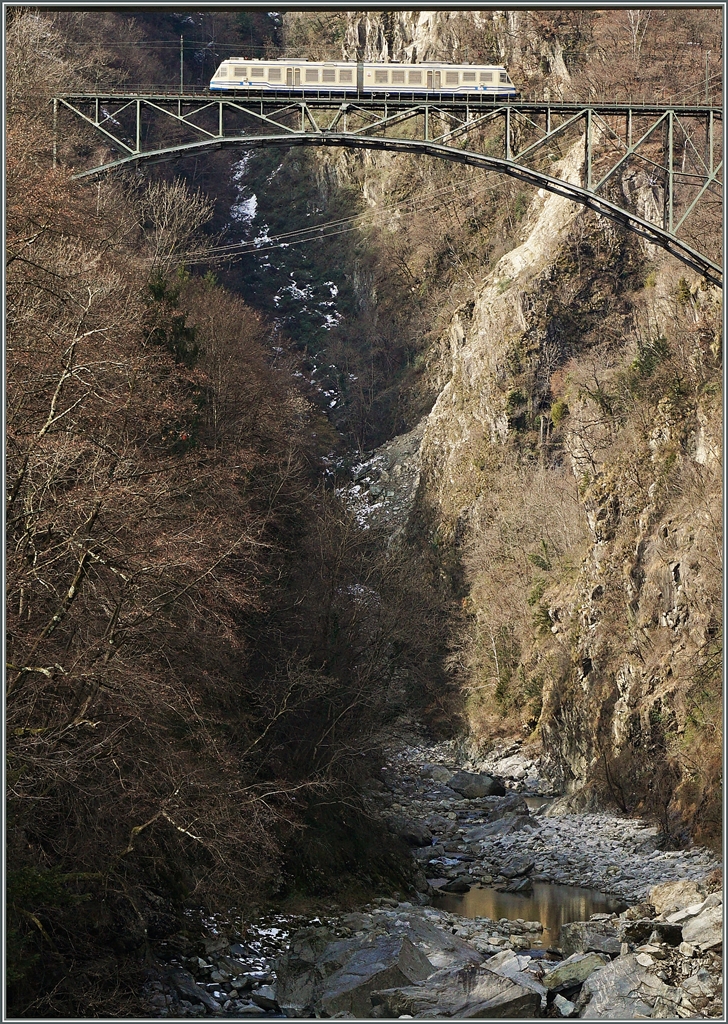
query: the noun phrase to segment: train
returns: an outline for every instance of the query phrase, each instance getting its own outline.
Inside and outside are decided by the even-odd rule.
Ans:
[[[329,61],[319,62],[302,59],[268,59],[236,57],[224,60],[217,69],[210,83],[210,90],[216,92],[243,90],[265,93],[276,92],[326,93],[367,96],[395,95],[481,96],[488,95],[498,99],[517,98],[517,91],[504,66],[429,62],[417,63],[391,63]]]

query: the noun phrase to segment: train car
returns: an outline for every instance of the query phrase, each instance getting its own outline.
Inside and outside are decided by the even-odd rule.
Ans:
[[[304,93],[321,92],[349,95],[437,94],[443,96],[477,94],[501,98],[516,97],[517,91],[504,67],[468,64],[460,65],[429,62],[418,64],[332,61],[318,62],[299,59],[285,60],[267,60],[240,57],[227,59],[221,63],[210,83],[210,91],[300,92]]]

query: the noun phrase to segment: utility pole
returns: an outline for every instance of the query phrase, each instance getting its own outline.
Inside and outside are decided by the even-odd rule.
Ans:
[[[180,94],[184,93],[184,80],[183,57],[183,35],[180,35]]]

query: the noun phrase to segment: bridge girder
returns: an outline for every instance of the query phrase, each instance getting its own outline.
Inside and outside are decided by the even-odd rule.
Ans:
[[[722,132],[722,111],[716,108],[599,104],[595,105],[475,101],[471,98],[424,100],[346,98],[145,94],[62,95],[54,100],[54,122],[62,109],[81,119],[123,155],[76,174],[77,178],[93,176],[144,161],[169,159],[222,146],[330,146],[420,153],[501,173],[574,201],[644,237],[718,285],[722,283],[722,267],[676,234],[707,196],[722,196]],[[625,170],[636,166],[646,173],[660,225],[637,215],[622,202],[601,194]],[[576,131],[584,138],[584,185],[573,185],[527,163],[555,159],[552,150]],[[485,132],[502,147],[503,157],[459,147],[458,143]],[[175,141],[163,139],[171,132]]]

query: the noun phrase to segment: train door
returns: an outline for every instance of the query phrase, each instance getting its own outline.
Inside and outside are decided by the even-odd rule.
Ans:
[[[286,77],[287,86],[292,87],[296,87],[300,86],[300,68],[287,68]]]
[[[430,89],[440,90],[441,86],[441,72],[428,70],[427,73],[427,88]]]

